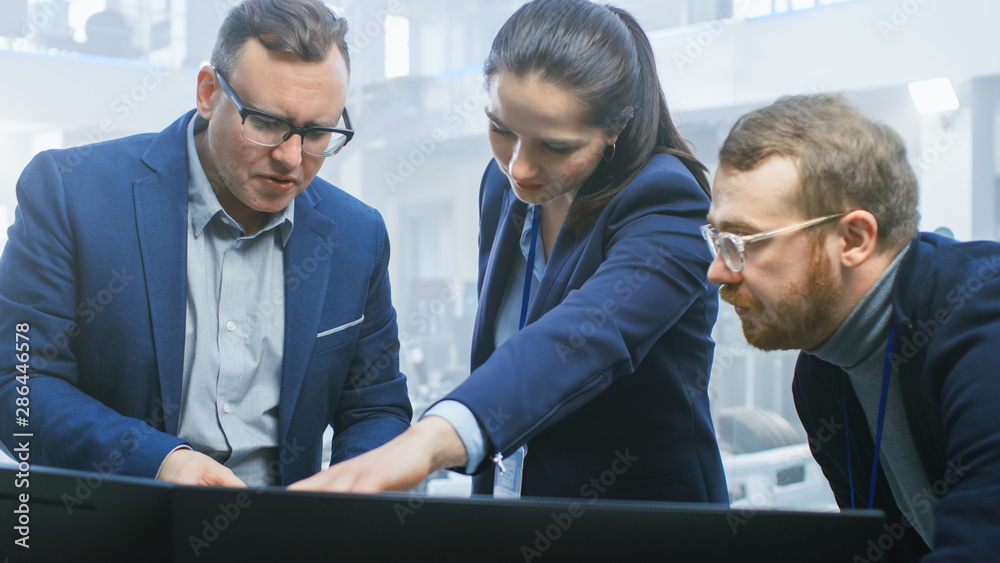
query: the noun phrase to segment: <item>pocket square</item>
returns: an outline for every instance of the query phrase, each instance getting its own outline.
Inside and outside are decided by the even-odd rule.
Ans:
[[[317,338],[319,338],[333,334],[362,323],[365,318],[363,314],[359,319],[319,333],[317,334]]]

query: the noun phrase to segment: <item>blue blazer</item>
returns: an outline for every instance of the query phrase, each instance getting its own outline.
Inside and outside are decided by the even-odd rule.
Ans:
[[[910,492],[916,511],[933,511],[935,523],[932,555],[922,558],[930,549],[903,517],[882,468],[878,466],[874,505],[888,516],[884,535],[872,539],[879,551],[861,555],[870,559],[886,549],[885,561],[994,561],[1000,553],[1000,540],[995,532],[1000,525],[1000,426],[997,421],[1000,392],[997,357],[1000,346],[1000,246],[995,242],[960,242],[924,232],[912,242],[901,263],[892,292],[892,327],[895,332],[891,376],[899,378],[905,414],[931,489]],[[792,393],[814,456],[830,483],[839,506],[846,508],[867,507],[874,443],[863,409],[846,374],[839,367],[803,353],[798,359]],[[882,440],[894,440],[887,433]]]
[[[14,347],[18,323],[30,339],[28,427],[18,427],[12,410],[0,422],[1,437],[10,449],[18,447],[14,432],[31,432],[30,463],[153,478],[167,453],[183,442],[176,437],[181,394],[186,305],[187,174],[186,129],[193,110],[158,134],[146,134],[83,147],[41,153],[27,166],[17,185],[18,208],[0,264],[0,332],[7,335],[0,349],[0,404],[12,406],[19,395]],[[378,212],[318,178],[295,200],[294,229],[285,249],[285,336],[278,425],[282,483],[288,484],[320,470],[323,431],[333,423],[333,461],[343,460],[383,444],[407,428],[411,415],[404,377],[398,371],[398,339],[387,271],[389,248],[385,226]],[[363,322],[322,337],[317,335],[363,318]]]
[[[528,445],[522,489],[523,495],[728,503],[723,469],[711,419],[707,391],[714,345],[710,335],[718,311],[716,288],[705,280],[711,257],[699,231],[709,208],[709,200],[678,158],[657,154],[578,237],[566,228],[561,231],[549,257],[524,329],[494,349],[494,325],[514,260],[523,260],[519,240],[527,207],[513,195],[507,178],[492,161],[482,180],[480,198],[479,306],[474,329],[471,377],[446,398],[462,402],[475,414],[486,438],[487,455],[474,480],[474,493],[492,493],[493,465],[490,461],[498,450],[506,457],[524,442]]]

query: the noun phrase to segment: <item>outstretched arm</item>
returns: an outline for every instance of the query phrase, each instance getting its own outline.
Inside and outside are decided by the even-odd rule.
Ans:
[[[311,477],[292,484],[288,489],[334,492],[372,493],[389,490],[398,491],[407,491],[415,487],[428,475],[439,469],[466,464],[466,454],[461,440],[450,423],[439,417],[428,416],[382,447],[335,465]]]

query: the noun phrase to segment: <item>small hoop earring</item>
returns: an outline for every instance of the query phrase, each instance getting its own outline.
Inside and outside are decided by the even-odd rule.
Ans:
[[[616,143],[612,143],[612,144],[605,147],[602,157],[604,161],[608,162],[612,161],[616,153]],[[607,147],[612,149],[610,157],[608,156]]]

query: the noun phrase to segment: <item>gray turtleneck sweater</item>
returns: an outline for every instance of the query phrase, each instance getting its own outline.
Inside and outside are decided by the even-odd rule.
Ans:
[[[848,375],[864,412],[874,441],[876,432],[885,358],[892,312],[892,290],[901,259],[908,247],[901,251],[836,332],[817,349],[805,352],[843,369]],[[928,545],[933,548],[933,511],[927,503],[916,504],[922,497],[933,503],[937,497],[925,493],[930,490],[930,484],[917,453],[908,424],[902,400],[899,377],[892,376],[890,380],[885,413],[879,461],[900,509]],[[855,485],[859,490],[868,491],[870,468],[865,471],[855,471]],[[860,474],[866,477],[859,482]]]

